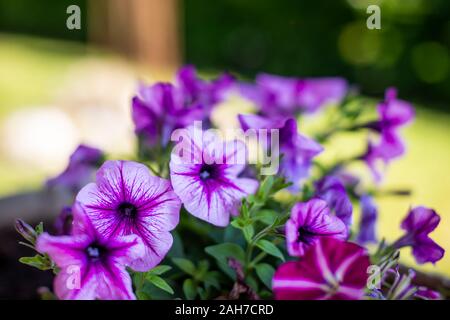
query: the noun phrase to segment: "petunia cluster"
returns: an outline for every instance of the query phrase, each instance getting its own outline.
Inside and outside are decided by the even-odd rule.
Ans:
[[[411,207],[400,227],[404,232],[399,239],[391,241],[380,236],[377,220],[381,214],[394,215],[395,211],[383,213],[376,200],[381,196],[407,196],[409,191],[383,189],[380,163],[385,166],[406,152],[399,130],[413,120],[414,112],[411,104],[398,98],[396,89],[388,89],[382,102],[373,101],[371,107],[341,78],[296,78],[259,73],[253,83],[243,82],[227,72],[209,81],[199,77],[193,65],[179,69],[172,82],[141,83],[130,103],[138,146],[137,154],[125,160],[109,159],[107,153],[82,144],[74,152],[65,171],[47,181],[46,188],[68,190],[74,197],[60,211],[52,228],[45,231],[42,223],[34,228],[18,219],[15,227],[37,254],[32,257],[24,257],[19,261],[43,270],[51,270],[55,273],[53,292],[57,299],[309,299],[438,299],[446,296],[440,285],[427,286],[398,260],[408,246],[418,264],[439,262],[446,251],[429,236],[439,225],[440,218],[434,209],[422,206]],[[217,105],[236,94],[254,104],[257,110],[251,114],[239,114],[236,119],[244,136],[227,136],[215,128],[211,119]],[[345,132],[365,131],[370,135],[365,149],[338,159],[322,159],[333,141],[332,136]],[[323,131],[306,133],[305,127],[311,116],[320,117],[331,112],[335,115]],[[267,153],[275,164],[275,171],[269,174],[263,170],[265,163],[253,162],[251,152]],[[371,181],[352,171],[354,162],[364,161],[373,177]],[[251,146],[250,136],[259,142],[257,152]],[[372,109],[376,109],[377,116],[374,120]]]

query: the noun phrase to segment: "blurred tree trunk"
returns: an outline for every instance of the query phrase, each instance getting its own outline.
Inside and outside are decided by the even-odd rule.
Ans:
[[[142,64],[158,68],[175,68],[180,64],[181,56],[180,52],[179,17],[179,0],[90,0],[88,10],[88,24],[90,41],[96,44],[108,47],[121,54]]]

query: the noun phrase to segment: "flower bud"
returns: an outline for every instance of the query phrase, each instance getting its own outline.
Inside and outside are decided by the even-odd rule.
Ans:
[[[15,228],[17,232],[21,235],[28,241],[34,244],[36,239],[37,235],[34,229],[28,224],[21,219],[16,219],[15,222]]]

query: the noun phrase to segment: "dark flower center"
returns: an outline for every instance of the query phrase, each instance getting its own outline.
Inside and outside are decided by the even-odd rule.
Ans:
[[[95,261],[100,260],[106,255],[107,249],[103,246],[96,243],[93,243],[87,247],[85,251],[88,257],[91,261]]]
[[[200,170],[200,172],[199,174],[201,179],[204,180],[216,178],[218,174],[218,171],[217,166],[210,164],[203,164]]]
[[[123,217],[130,218],[135,218],[137,214],[137,207],[132,204],[127,202],[123,202],[118,206],[117,210]]]
[[[314,238],[315,237],[318,235],[307,228],[305,227],[300,227],[298,230],[298,241],[303,243],[310,244]]]

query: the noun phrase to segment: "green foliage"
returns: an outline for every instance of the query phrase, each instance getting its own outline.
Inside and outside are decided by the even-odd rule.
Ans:
[[[192,300],[196,297],[197,293],[197,287],[193,280],[191,279],[186,279],[183,283],[183,291],[186,298],[186,299],[191,300]]]
[[[36,268],[42,270],[50,270],[54,269],[54,265],[47,255],[36,254],[35,256],[29,257],[21,257],[18,261],[22,263]]]
[[[162,278],[156,275],[152,274],[147,274],[145,278],[147,281],[159,288],[169,293],[169,294],[173,294],[174,292],[173,290],[167,282]]]
[[[261,281],[270,289],[271,289],[271,285],[273,276],[275,272],[275,269],[270,265],[266,263],[263,263],[255,265],[256,273]]]
[[[175,265],[180,269],[186,273],[192,276],[194,276],[196,273],[196,269],[194,265],[190,260],[182,258],[173,258],[172,260]]]
[[[275,245],[269,241],[267,240],[261,239],[256,242],[256,246],[262,250],[263,251],[282,260],[283,261],[285,260],[283,255],[281,251]]]

